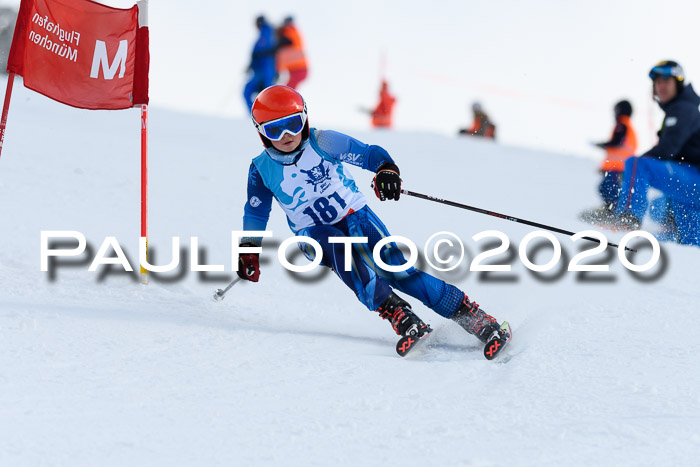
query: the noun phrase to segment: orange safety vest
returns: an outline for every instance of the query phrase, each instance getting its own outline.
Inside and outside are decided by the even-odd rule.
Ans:
[[[475,116],[473,122],[472,127],[467,131],[471,134],[476,134],[481,130],[482,126],[482,120],[479,116]]]
[[[372,113],[372,125],[375,127],[391,127],[392,123],[392,111],[396,100],[386,89],[382,89],[380,96],[380,102]]]
[[[621,172],[624,170],[624,166],[626,159],[634,155],[637,150],[637,141],[636,134],[631,124],[630,117],[623,115],[618,117],[617,121],[626,127],[625,137],[619,146],[606,148],[606,157],[601,165],[601,170],[606,171],[612,171]]]
[[[277,53],[276,58],[277,70],[280,71],[288,70],[289,71],[303,69],[307,69],[307,63],[305,55],[303,51],[303,43],[300,35],[296,28],[291,24],[281,27],[279,35],[285,37],[291,41],[291,44],[281,47]]]
[[[477,115],[475,115],[473,123],[471,128],[467,130],[468,133],[475,136],[482,136],[488,138],[495,138],[495,126],[490,122],[485,114],[480,113]],[[482,130],[485,124],[485,127],[482,135],[477,134]]]

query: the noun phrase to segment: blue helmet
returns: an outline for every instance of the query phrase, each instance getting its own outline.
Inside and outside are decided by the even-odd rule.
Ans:
[[[677,88],[678,92],[680,92],[685,84],[685,78],[683,69],[677,62],[670,60],[665,60],[658,63],[650,70],[649,77],[653,80],[657,77],[669,78],[671,77],[676,80]]]

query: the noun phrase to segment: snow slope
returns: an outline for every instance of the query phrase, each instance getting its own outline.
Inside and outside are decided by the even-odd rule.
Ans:
[[[456,284],[497,318],[511,321],[515,334],[507,363],[485,361],[476,340],[413,300],[416,311],[437,329],[426,346],[404,360],[394,353],[396,337],[388,324],[363,308],[338,280],[322,270],[293,276],[276,260],[276,245],[290,235],[280,209],[275,206],[269,228],[276,234],[265,250],[260,284],[237,284],[221,304],[210,301],[211,293],[231,280],[231,231],[240,228],[248,163],[262,149],[250,122],[151,110],[149,180],[149,240],[157,265],[169,262],[171,237],[180,236],[187,254],[189,237],[196,236],[209,264],[225,264],[226,273],[197,274],[184,269],[152,276],[148,287],[112,265],[88,273],[92,256],[62,259],[53,274],[39,271],[41,230],[76,230],[84,233],[94,254],[106,236],[115,236],[135,267],[138,263],[139,203],[139,112],[89,112],[64,107],[27,90],[17,82],[0,169],[0,465],[442,465],[697,465],[700,448],[700,397],[698,289],[698,248],[664,244],[662,265],[636,277],[609,256],[610,273],[529,272],[517,257],[517,245],[532,228],[418,199],[370,204],[394,234],[410,237],[420,248],[435,231],[456,232],[468,248],[465,266],[440,276]],[[595,161],[426,134],[378,132],[353,135],[387,148],[398,160],[406,188],[575,231],[589,228],[575,219],[577,211],[597,204]],[[508,234],[514,250],[493,259],[513,265],[511,273],[469,273],[469,263],[488,241],[474,242],[471,236],[493,228]],[[557,235],[564,249],[563,268],[580,246]],[[368,195],[371,174],[353,170],[359,185]],[[531,259],[542,265],[552,256],[545,247]],[[634,262],[645,262],[650,253],[645,249]],[[605,233],[614,242],[623,235]]]

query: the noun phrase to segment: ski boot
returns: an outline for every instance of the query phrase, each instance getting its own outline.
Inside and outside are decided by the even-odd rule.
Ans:
[[[510,341],[512,337],[512,332],[508,322],[504,321],[498,330],[494,331],[488,339],[483,351],[485,359],[492,360],[497,357],[502,350]]]
[[[396,348],[397,353],[401,356],[405,356],[408,352],[414,348],[416,343],[428,335],[432,330],[429,325],[426,325],[418,316],[414,314],[409,303],[392,293],[380,306],[376,311],[379,313],[381,318],[389,320],[394,330],[401,338],[398,342]]]
[[[474,302],[470,302],[466,294],[462,303],[451,319],[458,324],[469,333],[477,337],[481,342],[485,344],[484,353],[485,358],[490,360],[496,357],[510,340],[512,336],[509,324],[504,321],[502,325],[497,322],[495,318],[489,315],[479,308],[478,304]]]

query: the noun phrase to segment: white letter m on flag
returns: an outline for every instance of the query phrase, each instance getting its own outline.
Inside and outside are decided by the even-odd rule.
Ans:
[[[97,40],[96,42],[92,65],[90,77],[96,79],[98,78],[100,66],[103,68],[104,79],[109,80],[113,79],[119,66],[120,68],[119,78],[123,78],[125,73],[125,69],[128,47],[128,40],[121,40],[119,46],[118,50],[112,63],[110,66],[107,54],[106,43],[103,41]]]

